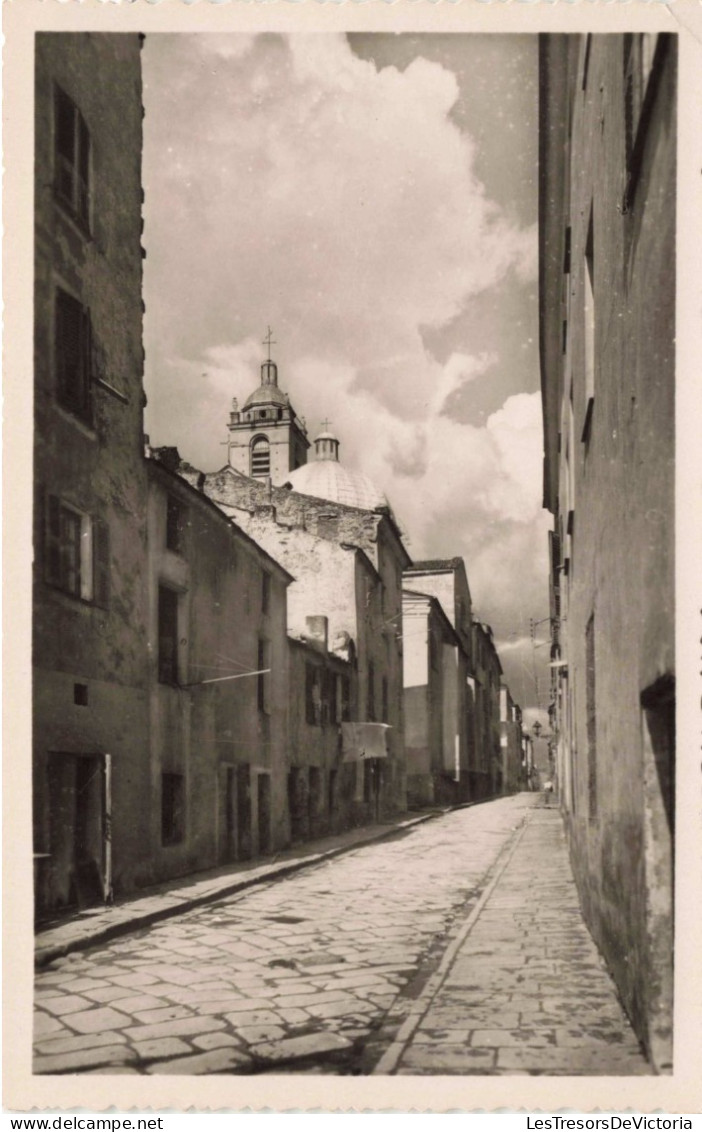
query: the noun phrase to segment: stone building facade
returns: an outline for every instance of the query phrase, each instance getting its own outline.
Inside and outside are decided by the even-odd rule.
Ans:
[[[545,436],[544,503],[555,519],[551,538],[552,652],[560,798],[566,817],[574,869],[587,921],[612,971],[631,1020],[658,1071],[670,1071],[672,1052],[674,693],[674,461],[676,117],[676,37],[672,35],[545,36],[540,43],[540,337]]]
[[[473,670],[471,681],[474,698],[475,742],[476,759],[471,775],[472,797],[478,799],[503,793],[503,771],[501,747],[500,704],[500,689],[502,681],[502,669],[490,626],[474,620],[472,628]]]
[[[367,510],[258,482],[227,469],[203,477],[201,489],[287,569],[294,578],[289,591],[289,633],[306,641],[308,617],[326,617],[329,650],[352,663],[357,720],[389,724],[388,756],[380,770],[380,811],[386,815],[404,810],[406,803],[406,782],[402,694],[402,571],[410,561],[389,509]],[[356,821],[363,817],[367,800],[367,772],[359,765],[354,790]],[[183,469],[185,475],[197,477],[198,473]],[[296,746],[299,738],[292,734],[291,743]]]
[[[405,749],[407,766],[407,797],[409,806],[419,808],[443,801],[451,795],[459,797],[460,775],[456,768],[457,702],[456,660],[460,642],[438,599],[406,588],[403,592],[403,654]]]
[[[446,802],[467,801],[470,797],[470,778],[477,760],[472,697],[469,681],[473,671],[472,646],[472,604],[463,558],[414,562],[404,571],[404,584],[406,588],[429,595],[437,600],[453,631],[453,642],[444,644],[443,677],[443,775],[434,783],[437,801]]]
[[[522,735],[522,716],[520,707],[513,700],[507,685],[503,682],[500,687],[500,741],[502,757],[502,793],[512,793],[525,788],[527,780]]]
[[[35,478],[33,596],[33,783],[36,902],[39,916],[106,897],[132,883],[144,849],[134,830],[148,826],[148,760],[143,757],[147,716],[146,655],[141,642],[148,609],[143,581],[146,561],[146,477],[143,465],[141,174],[142,119],[140,41],[136,34],[37,34],[35,44],[35,91],[34,472]]]
[[[289,662],[286,631],[286,589],[291,579],[287,572],[204,496],[171,470],[177,456],[171,448],[149,460],[148,547],[148,656],[150,785],[149,853],[144,856],[142,884],[229,862],[265,855],[284,847],[290,841],[287,805]]]

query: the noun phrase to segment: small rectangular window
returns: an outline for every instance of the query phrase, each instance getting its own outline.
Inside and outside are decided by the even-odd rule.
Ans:
[[[54,188],[57,197],[70,213],[87,228],[89,224],[90,194],[89,189],[90,163],[90,135],[83,117],[74,102],[57,86],[55,90],[54,157]]]
[[[91,369],[91,329],[89,312],[71,295],[57,287],[55,301],[54,361],[56,384],[56,393],[59,403],[87,423],[92,422]]]
[[[158,597],[158,674],[160,682],[174,685],[178,683],[178,593],[164,586],[159,586]]]
[[[184,840],[185,832],[185,812],[184,779],[182,775],[170,773],[163,773],[162,778],[161,835],[162,845],[166,846],[180,843]]]
[[[167,497],[166,518],[166,548],[175,552],[180,552],[182,549],[182,538],[184,527],[184,508],[178,499],[170,495]]]
[[[266,615],[269,612],[270,602],[270,576],[265,570],[262,574],[261,583],[261,612]]]
[[[261,638],[258,643],[258,659],[257,668],[258,672],[257,683],[257,696],[258,710],[266,714],[270,714],[270,642]]]

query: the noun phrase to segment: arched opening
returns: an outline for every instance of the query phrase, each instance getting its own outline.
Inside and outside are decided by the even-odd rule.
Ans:
[[[267,477],[270,473],[270,447],[268,438],[259,436],[254,439],[251,445],[251,473],[252,477]]]

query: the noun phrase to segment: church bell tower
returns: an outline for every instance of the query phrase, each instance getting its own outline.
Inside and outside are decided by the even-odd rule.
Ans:
[[[261,480],[270,477],[274,486],[284,483],[290,473],[307,462],[307,451],[310,446],[304,422],[297,417],[287,394],[278,387],[278,367],[271,357],[272,335],[270,326],[264,342],[267,348],[267,358],[261,366],[261,384],[247,399],[241,412],[234,398],[230,415],[228,449],[230,466],[244,475]]]

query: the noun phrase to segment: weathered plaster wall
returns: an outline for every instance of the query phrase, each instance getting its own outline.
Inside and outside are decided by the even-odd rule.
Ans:
[[[274,851],[287,844],[288,694],[289,686],[285,573],[206,499],[156,463],[149,464],[149,631],[150,667],[151,827],[149,865],[142,882],[186,873],[232,859]],[[158,584],[178,592],[179,682],[175,686],[158,680]],[[249,847],[224,845],[223,828],[227,824],[226,768],[244,769],[251,794]],[[161,844],[161,776],[165,772],[184,776],[186,788],[185,837],[174,845]],[[166,548],[167,497],[178,499],[183,515],[182,538],[178,553]],[[258,794],[262,774],[270,777],[270,836],[259,828]],[[257,675],[245,675],[231,681],[217,678],[258,671],[260,642],[265,640],[270,674],[266,676],[262,707]],[[270,578],[266,599],[263,590],[263,572]],[[235,827],[239,818],[236,811],[229,820]]]
[[[34,370],[35,439],[34,584],[34,779],[35,851],[52,854],[50,763],[75,756],[113,755],[113,854],[116,886],[129,885],[140,856],[139,839],[148,825],[148,761],[144,758],[146,661],[140,629],[146,619],[145,475],[141,463],[142,440],[141,165],[142,120],[140,46],[137,35],[41,34],[36,36],[35,169],[35,347]],[[47,498],[49,494],[110,529],[109,597],[105,606],[47,584]],[[59,286],[89,311],[92,331],[92,419],[87,423],[58,403],[55,361],[55,292]],[[54,194],[54,83],[71,98],[84,118],[91,140],[90,235],[69,214]],[[37,902],[40,907],[52,905],[51,857],[40,867]],[[87,705],[74,704],[75,684],[87,687]]]
[[[342,631],[350,631],[342,621],[355,608],[355,638],[358,673],[358,701],[359,719],[388,723],[392,729],[389,735],[389,756],[383,768],[382,805],[387,813],[404,810],[406,801],[402,681],[402,570],[410,561],[391,518],[382,512],[369,512],[248,480],[227,469],[204,477],[203,490],[220,506],[231,508],[250,532],[280,558],[300,584],[295,607],[297,619],[314,613],[328,616],[332,625],[342,624]],[[345,560],[339,551],[355,550],[354,601],[351,607],[348,571],[339,576]],[[303,608],[308,595],[319,608]],[[323,541],[336,549],[332,552],[320,548]],[[309,557],[308,550],[320,549],[316,559]],[[368,689],[372,673],[373,690]],[[330,643],[334,646],[334,629]]]
[[[546,124],[571,106],[572,132],[564,202],[557,202],[571,231],[567,360],[543,371],[551,417],[547,425],[549,468],[559,467],[559,499],[554,508],[557,531],[570,528],[568,576],[561,585],[561,639],[567,670],[562,679],[560,720],[568,772],[564,802],[568,807],[573,863],[588,922],[611,967],[631,1019],[660,1069],[670,1065],[672,990],[672,846],[667,814],[672,768],[672,722],[665,722],[674,668],[674,335],[676,43],[672,35],[654,64],[637,145],[638,179],[634,191],[627,191],[625,37],[593,37],[584,79],[584,43],[574,37],[552,57],[543,49],[541,66],[554,75],[567,71],[567,84],[553,80],[544,110]],[[594,398],[588,430],[586,379],[588,336],[585,306],[588,255],[594,266]],[[559,285],[555,275],[562,232],[551,230],[544,285]],[[644,701],[658,696],[656,712],[664,736],[656,757]],[[542,332],[549,341],[561,334],[560,321],[544,307]],[[588,635],[592,642],[594,696],[588,692]],[[563,435],[559,457],[553,440],[555,411]]]

